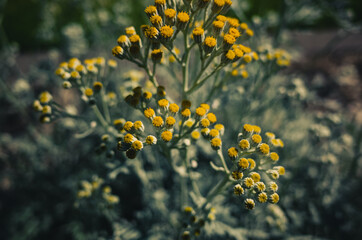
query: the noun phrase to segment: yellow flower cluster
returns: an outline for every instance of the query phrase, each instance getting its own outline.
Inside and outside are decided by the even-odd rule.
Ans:
[[[262,46],[258,48],[258,52],[260,56],[261,59],[266,62],[272,62],[281,67],[286,67],[290,65],[291,57],[289,53],[286,50],[282,49],[268,49]]]
[[[100,194],[104,200],[106,200],[107,203],[111,205],[116,204],[119,202],[119,197],[115,195],[111,194],[112,190],[110,186],[104,184],[104,180],[103,179],[96,176],[93,176],[91,182],[84,180],[83,179],[80,183],[80,189],[77,193],[77,197],[78,199],[89,198],[93,196],[96,197]]]
[[[192,235],[193,236],[198,237],[201,233],[202,228],[204,227],[206,223],[210,223],[216,219],[215,215],[216,211],[215,208],[212,207],[208,209],[204,212],[202,216],[196,214],[200,214],[195,211],[191,206],[187,206],[183,208],[182,217],[182,223],[184,227],[184,230],[182,234],[182,239],[190,239]]]
[[[33,102],[33,109],[36,111],[41,113],[40,118],[40,122],[45,123],[49,123],[55,117],[54,112],[55,111],[57,111],[57,109],[53,107],[53,98],[52,96],[49,92],[45,91],[39,95],[38,99]]]
[[[195,43],[203,46],[204,54],[208,55],[214,53],[214,57],[221,55],[220,62],[226,64],[240,60],[244,64],[248,63],[253,59],[257,59],[255,52],[251,54],[251,49],[237,42],[243,42],[253,36],[254,32],[250,29],[246,23],[240,23],[238,19],[224,16],[232,4],[230,0],[205,1],[203,0],[191,5],[182,11],[177,12],[175,6],[169,6],[165,1],[161,4],[155,0],[155,5],[150,5],[144,10],[150,22],[150,25],[141,25],[141,34],[137,34],[133,26],[125,29],[126,34],[119,37],[117,41],[119,44],[112,49],[112,54],[120,59],[125,59],[139,64],[138,60],[142,61],[149,57],[148,47],[147,46],[146,51],[140,51],[143,46],[142,42],[151,47],[151,56],[153,60],[157,59],[157,63],[161,62],[163,52],[160,45],[171,47],[173,44],[169,42],[174,40],[180,31],[189,31]],[[205,22],[196,20],[201,16],[201,11],[212,1],[211,8],[212,13]],[[195,29],[190,25],[195,22]],[[133,31],[126,30],[131,28]],[[173,61],[175,56],[172,56]]]
[[[216,124],[217,118],[215,114],[209,111],[211,107],[205,103],[201,104],[193,111],[191,111],[191,102],[187,100],[182,101],[181,106],[180,106],[175,103],[170,103],[167,99],[166,92],[163,86],[159,86],[155,95],[147,91],[143,91],[141,87],[134,88],[132,93],[127,96],[125,100],[131,106],[141,111],[152,125],[156,133],[157,139],[161,140],[164,142],[171,142],[176,134],[175,144],[179,141],[180,137],[185,138],[190,137],[191,141],[195,141],[199,139],[201,135],[210,141],[211,147],[216,150],[221,148],[222,143],[220,137],[224,132],[224,126],[221,124]],[[134,134],[134,130],[131,122],[125,122],[122,129],[130,134]],[[122,141],[123,146],[119,149],[126,150],[132,149],[130,145],[125,146]],[[131,142],[139,137],[135,134]]]
[[[272,148],[282,146],[270,144],[275,140],[275,134],[268,132],[265,133],[267,139],[266,143],[262,141],[261,130],[259,126],[247,124],[243,124],[243,131],[239,134],[239,142],[237,147],[232,147],[228,149],[228,155],[233,163],[233,170],[231,174],[235,182],[234,189],[234,194],[238,196],[246,196],[244,200],[245,207],[252,210],[255,206],[255,202],[264,203],[269,202],[274,204],[279,201],[279,195],[277,194],[278,186],[275,182],[280,176],[285,174],[285,170],[283,166],[272,166],[279,160],[279,156],[276,152],[272,151]],[[281,141],[279,138],[277,142]]]
[[[87,99],[90,104],[94,104],[95,102],[93,95],[99,93],[103,88],[103,83],[99,80],[104,78],[104,76],[107,71],[111,71],[117,67],[117,62],[111,59],[106,62],[106,59],[102,57],[96,57],[98,58],[86,59],[82,62],[76,58],[71,58],[68,62],[64,62],[60,63],[58,68],[56,69],[55,74],[60,77],[63,81],[62,85],[65,89],[69,89],[73,87],[73,86],[79,88]]]

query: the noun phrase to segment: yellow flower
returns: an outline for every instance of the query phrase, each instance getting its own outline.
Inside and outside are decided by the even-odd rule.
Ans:
[[[131,134],[129,133],[125,135],[124,138],[124,142],[128,144],[133,142],[137,139]]]
[[[250,37],[252,37],[254,34],[253,30],[249,29],[248,29],[244,32]]]
[[[233,76],[237,76],[238,75],[238,71],[239,70],[236,69],[232,70],[231,75]]]
[[[176,114],[179,110],[179,106],[177,104],[173,103],[169,105],[169,110],[172,114]]]
[[[206,128],[210,126],[210,121],[206,118],[205,118],[200,121],[200,125],[204,128]]]
[[[233,179],[238,180],[242,178],[243,177],[243,173],[238,171],[233,171],[232,174]]]
[[[204,29],[201,27],[196,27],[195,29],[194,27],[192,34],[193,34],[193,38],[196,43],[202,43],[204,40]]]
[[[248,78],[249,75],[247,71],[243,70],[241,73],[242,78],[245,78],[243,79]]]
[[[174,30],[169,26],[167,25],[162,27],[161,27],[160,31],[161,35],[164,39],[170,39],[173,35]]]
[[[115,204],[119,202],[119,197],[115,195],[107,194],[105,194],[104,197],[108,203],[113,204]]]
[[[254,209],[255,205],[255,203],[253,199],[247,198],[249,199],[245,199],[244,204],[245,204],[245,208],[249,210],[250,210]]]
[[[70,74],[71,78],[76,79],[80,79],[81,77],[82,76],[78,73],[80,72],[74,71],[73,70]]]
[[[241,150],[246,150],[250,148],[250,144],[248,140],[247,139],[243,139],[239,142],[239,146]]]
[[[225,50],[230,48],[235,42],[236,41],[235,37],[230,34],[225,34],[223,39],[224,47]]]
[[[112,49],[112,53],[113,55],[122,59],[123,57],[124,49],[123,51],[122,47],[118,46],[116,46]],[[89,65],[92,66],[94,65]],[[87,68],[89,71],[88,67]]]
[[[126,27],[125,30],[126,34],[129,36],[135,35],[136,33],[136,31],[134,27],[132,26],[128,27]]]
[[[191,135],[192,139],[197,140],[200,138],[200,132],[196,130],[195,130],[191,132]]]
[[[232,147],[228,149],[228,156],[231,158],[229,159],[235,160],[238,155],[238,150],[234,147]]]
[[[168,116],[166,119],[166,124],[168,128],[172,128],[176,122],[175,118],[171,117],[173,116]]]
[[[208,113],[206,117],[207,117],[207,118],[210,122],[211,123],[213,124],[214,123],[217,121],[216,115],[212,113]]]
[[[134,150],[139,151],[143,148],[143,145],[141,141],[137,140],[133,142],[131,146]]]
[[[227,17],[226,17],[222,15],[218,15],[216,18],[216,20],[223,22],[226,22],[227,21]]]
[[[234,186],[234,194],[239,196],[243,194],[244,194],[244,190],[240,184],[238,184]]]
[[[206,111],[209,111],[210,107],[208,104],[204,103],[203,103],[199,105],[201,106],[200,107],[204,108]]]
[[[234,37],[235,39],[239,38],[241,34],[240,33],[236,28],[231,27],[228,32],[228,33]]]
[[[103,88],[103,84],[102,83],[97,81],[98,82],[94,82],[93,87],[93,89],[97,92],[98,92]]]
[[[279,160],[279,155],[275,152],[271,152],[270,155],[270,159],[275,162]]]
[[[262,154],[267,155],[269,154],[269,149],[270,151],[269,145],[265,143],[262,143],[259,147],[258,149]]]
[[[159,128],[163,126],[164,122],[162,118],[163,117],[158,116],[154,117],[154,118],[152,122],[153,126],[157,127]]]
[[[278,185],[274,182],[269,182],[268,185],[268,190],[273,191],[271,192],[276,192],[278,189]]]
[[[90,192],[92,191],[81,190],[77,192],[77,197],[79,198],[83,198],[90,197],[92,193]]]
[[[173,136],[172,132],[165,130],[167,131],[165,131],[161,133],[161,137],[163,141],[168,142],[172,140],[172,136]]]
[[[254,160],[250,158],[248,158],[248,161],[250,165],[250,170],[253,170],[255,168],[256,164]]]
[[[219,131],[216,129],[211,129],[209,133],[209,135],[211,138],[215,138],[215,137],[219,136]]]
[[[249,174],[251,178],[252,178],[255,183],[260,181],[261,179],[261,177],[259,173],[255,172],[252,172]]]
[[[238,28],[240,23],[239,24],[239,20],[235,18],[227,18],[227,20],[229,23],[231,27]]]
[[[239,167],[241,167],[243,169],[247,169],[249,166],[249,161],[245,158],[240,158],[238,163]]]
[[[208,128],[203,128],[201,129],[201,133],[204,137],[208,137],[209,135],[210,129]]]
[[[122,128],[125,122],[126,121],[122,118],[118,118],[120,119],[115,119],[113,122],[114,126],[119,127],[117,128]]]
[[[248,177],[244,179],[243,184],[246,188],[251,188],[254,184],[254,180],[252,178]]]
[[[270,132],[266,132],[265,135],[270,139],[274,139],[275,138],[275,134]]]
[[[55,74],[59,76],[62,76],[60,75],[64,74],[65,70],[62,68],[58,68],[57,70],[56,68]]]
[[[39,96],[39,100],[41,104],[46,104],[50,102],[53,98],[52,96],[49,92],[45,91],[46,92],[42,92]]]
[[[279,174],[277,170],[268,170],[267,173],[272,179],[278,179],[279,178]]]
[[[231,62],[231,61],[235,59],[235,55],[236,56],[234,51],[232,50],[228,50],[227,52],[223,54],[222,59],[221,61],[226,64]]]
[[[206,114],[206,110],[204,108],[200,107],[196,108],[195,112],[197,116],[198,117],[202,117]]]
[[[125,131],[130,132],[133,126],[133,123],[131,121],[127,121],[124,125],[123,128]]]
[[[277,166],[273,168],[278,171],[279,175],[284,175],[285,173],[285,168],[282,166]]]
[[[259,192],[262,192],[266,190],[266,187],[264,183],[262,182],[256,182],[254,185],[254,189]]]
[[[103,192],[106,193],[111,193],[111,187],[110,186],[106,186],[103,188]]]
[[[156,28],[152,26],[153,27],[148,27],[144,32],[145,37],[151,39],[156,40],[159,32],[157,29],[158,28]]]
[[[42,111],[43,108],[42,105],[41,105],[39,100],[34,100],[33,105],[34,110],[37,111]]]
[[[244,55],[243,60],[245,63],[248,63],[252,61],[252,57],[249,55]]]
[[[164,13],[166,18],[170,19],[174,19],[176,16],[176,11],[174,9],[170,8],[169,8],[165,10]]]
[[[214,128],[219,131],[220,135],[223,135],[224,133],[224,129],[225,129],[223,124],[215,124]]]
[[[217,43],[216,39],[214,37],[210,36],[209,36],[207,37],[206,37],[203,43],[205,52],[208,53],[210,53],[215,47]]]
[[[220,148],[222,144],[222,142],[220,138],[214,138],[209,142],[211,143],[211,147],[215,150],[221,149]]]
[[[155,145],[157,142],[157,138],[154,136],[150,135],[146,137],[146,141],[145,139],[147,145]]]
[[[146,118],[150,118],[149,119],[154,117],[155,115],[155,113],[153,109],[151,108],[146,108],[148,109],[144,110],[144,114]]]
[[[279,202],[279,195],[276,193],[274,193],[270,195],[269,198],[269,202],[275,204]]]
[[[93,90],[90,88],[86,88],[84,92],[84,94],[88,97],[94,96],[93,95]]]
[[[151,58],[154,62],[159,63],[161,62],[163,55],[163,51],[160,49],[155,49],[151,51]]]
[[[189,21],[189,15],[185,12],[179,12],[177,16],[177,20],[183,23],[185,23]]]
[[[248,25],[245,23],[241,23],[240,26],[241,29],[244,30],[248,29]]]
[[[188,206],[187,205],[184,209],[185,214],[186,213],[190,213],[194,212],[194,209],[192,207]]]
[[[93,74],[97,74],[98,72],[98,68],[93,65],[87,65],[87,71]]]
[[[267,202],[268,198],[267,194],[264,192],[262,192],[258,194],[258,200],[260,203],[264,203]]]
[[[166,99],[162,99],[158,101],[158,106],[162,109],[167,109],[169,106],[169,101]]]
[[[157,14],[157,9],[156,7],[151,5],[151,6],[146,7],[145,12],[149,18],[152,17],[152,16]]]
[[[42,113],[45,114],[51,114],[52,113],[52,109],[49,105],[45,105],[42,109]]]
[[[251,138],[254,143],[257,144],[261,143],[262,139],[262,137],[258,134],[253,134]]]
[[[184,30],[190,18],[189,15],[185,12],[179,12],[177,15],[176,27],[181,30]]]
[[[247,134],[251,134],[252,133],[254,129],[252,125],[248,124],[244,124],[243,129],[243,131]]]
[[[190,109],[187,108],[181,111],[181,113],[182,117],[186,119],[190,117],[191,113]]]

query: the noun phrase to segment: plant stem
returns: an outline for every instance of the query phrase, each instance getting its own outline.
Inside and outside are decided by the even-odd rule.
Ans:
[[[95,103],[92,107],[93,110],[99,121],[105,130],[107,130],[108,124],[106,120],[104,118],[102,114],[99,110],[99,109]]]

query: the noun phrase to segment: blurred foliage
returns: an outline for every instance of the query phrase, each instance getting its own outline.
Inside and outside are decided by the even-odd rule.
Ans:
[[[85,32],[85,37],[91,46],[98,46],[102,49],[107,43],[108,36],[118,32],[121,28],[131,24],[138,28],[142,24],[146,22],[146,15],[138,9],[146,7],[147,3],[140,0],[127,1],[123,0],[90,0],[86,1],[74,0],[4,0],[1,9],[4,30],[10,42],[15,42],[19,44],[21,50],[30,50],[64,46],[64,38],[62,34],[64,27],[70,24],[76,24],[82,26]],[[346,20],[354,24],[361,23],[362,19],[361,15],[362,5],[359,0],[335,0],[331,1],[323,0],[314,1],[310,0],[274,0],[270,1],[257,0],[235,1],[235,5],[241,5],[235,14],[245,20],[255,17],[278,19],[281,12],[290,15],[281,17],[288,29],[332,29],[343,26]]]
[[[167,239],[174,232],[173,227],[179,220],[174,208],[178,200],[170,198],[179,190],[174,188],[174,179],[168,165],[144,152],[145,161],[142,165],[128,160],[116,154],[117,159],[106,159],[104,155],[94,154],[100,143],[98,134],[92,134],[85,138],[78,138],[81,130],[88,129],[88,125],[77,125],[70,121],[58,121],[49,125],[40,126],[31,106],[33,99],[45,89],[52,90],[57,98],[82,110],[86,107],[73,97],[59,90],[59,83],[53,74],[59,62],[59,56],[97,54],[104,50],[109,52],[109,43],[123,26],[143,24],[146,18],[139,6],[144,7],[144,1],[89,1],[67,0],[58,1],[8,0],[2,12],[3,26],[9,42],[17,42],[21,50],[61,47],[61,51],[49,51],[45,60],[35,63],[27,74],[20,74],[16,59],[20,49],[10,44],[1,52],[0,123],[0,239]],[[330,82],[339,89],[346,85],[358,88],[359,75],[354,65],[347,65],[330,79],[306,81],[307,75],[290,73],[287,69],[272,77],[275,73],[272,68],[265,72],[261,71],[263,62],[246,67],[250,78],[242,79],[240,75],[231,77],[231,81],[218,92],[211,105],[227,128],[224,139],[236,139],[240,123],[252,122],[278,134],[287,143],[280,156],[287,169],[286,177],[281,182],[281,203],[277,206],[264,206],[253,211],[241,210],[239,201],[228,193],[215,199],[216,220],[208,223],[200,239],[359,239],[362,235],[359,225],[362,221],[361,168],[362,126],[344,107],[340,99],[327,99],[320,95],[321,88],[332,92]],[[258,36],[257,45],[270,45],[272,41],[263,37],[277,33],[279,12],[284,3],[288,29],[320,29],[341,27],[347,17],[349,23],[356,24],[361,22],[362,1],[264,1],[242,1],[233,8],[234,15],[247,20],[255,26]],[[89,199],[78,206],[76,197],[82,180],[91,181],[93,176],[100,176],[112,189],[112,193],[121,197],[118,205],[106,205],[99,200]],[[208,161],[213,158],[207,144],[199,143],[197,154],[199,168],[203,176],[221,177],[208,171]],[[126,79],[121,83],[136,84],[124,75],[124,66],[114,79]],[[204,191],[210,188],[212,179],[199,187]],[[281,38],[280,42],[293,49],[293,45]],[[291,14],[290,9],[302,11],[307,14],[297,13]],[[128,108],[122,115],[132,114],[132,109]],[[291,51],[294,58],[299,53]]]

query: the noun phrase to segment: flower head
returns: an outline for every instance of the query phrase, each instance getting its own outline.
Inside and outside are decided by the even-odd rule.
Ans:
[[[254,209],[255,205],[255,203],[253,199],[247,198],[249,199],[245,199],[244,204],[245,204],[245,208],[249,210],[250,210]]]
[[[172,140],[172,136],[173,136],[172,132],[171,132],[167,130],[161,133],[161,137],[163,141],[168,142]]]
[[[221,148],[222,142],[220,138],[214,138],[209,142],[211,143],[211,147],[215,150],[217,150]]]

